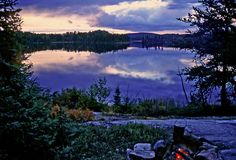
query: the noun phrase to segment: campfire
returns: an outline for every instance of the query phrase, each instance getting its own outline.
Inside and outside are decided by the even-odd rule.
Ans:
[[[173,136],[173,140],[169,143],[163,140],[159,140],[155,143],[153,147],[148,143],[139,143],[135,145],[134,144],[134,149],[127,149],[127,160],[222,160],[222,159],[218,150],[218,147],[213,144],[213,143],[204,138],[199,138],[195,136],[191,135],[185,135],[185,127],[175,126],[174,127]]]
[[[191,159],[190,154],[188,151],[182,148],[178,148],[175,154],[175,159],[178,160],[186,160]]]

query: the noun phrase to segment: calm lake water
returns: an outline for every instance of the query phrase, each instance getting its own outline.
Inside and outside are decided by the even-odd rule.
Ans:
[[[61,50],[59,49],[38,51],[32,52],[28,62],[33,63],[33,70],[39,84],[43,87],[49,88],[53,91],[58,91],[63,88],[76,87],[82,89],[86,89],[100,78],[106,77],[107,84],[112,90],[111,95],[113,95],[115,89],[118,85],[122,91],[122,95],[127,95],[133,98],[173,98],[180,101],[184,101],[184,96],[181,84],[180,78],[177,74],[179,69],[192,65],[192,61],[193,55],[189,51],[179,50],[171,48],[164,48],[160,49],[150,48],[148,49],[144,48],[128,47],[124,49],[98,54],[91,51]],[[187,88],[188,90],[188,84],[185,84]]]

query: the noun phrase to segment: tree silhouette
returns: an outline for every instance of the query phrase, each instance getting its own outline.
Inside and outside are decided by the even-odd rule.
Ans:
[[[188,14],[187,18],[181,18],[180,20],[190,24],[190,26],[193,26],[195,30],[189,32],[195,35],[196,39],[193,50],[196,54],[195,59],[195,66],[186,69],[185,73],[187,76],[187,80],[194,82],[194,87],[193,96],[197,102],[202,102],[203,105],[207,103],[209,97],[219,90],[218,95],[222,107],[226,107],[230,104],[230,100],[235,100],[236,92],[236,63],[234,60],[235,54],[236,30],[235,21],[236,15],[235,4],[234,0],[198,0],[203,5],[198,8],[193,6],[193,12]]]
[[[115,90],[115,93],[113,97],[114,97],[114,105],[116,106],[120,106],[121,104],[121,94],[119,86],[117,86]]]
[[[40,93],[40,88],[31,80],[30,76],[31,74],[29,70],[30,66],[23,63],[22,61],[26,58],[20,51],[21,46],[18,42],[16,32],[20,29],[21,19],[19,15],[20,9],[15,9],[15,5],[17,4],[17,0],[0,0],[0,159],[13,159],[17,160],[26,159],[53,159],[51,155],[56,155],[51,153],[53,151],[48,149],[54,136],[57,132],[58,125],[50,119],[50,107],[49,109],[50,101],[46,102],[46,97],[42,97],[44,93]]]

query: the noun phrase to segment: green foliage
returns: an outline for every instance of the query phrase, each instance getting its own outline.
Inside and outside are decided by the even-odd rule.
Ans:
[[[95,83],[91,85],[88,91],[88,96],[89,94],[90,98],[95,100],[99,103],[103,104],[107,102],[106,101],[108,97],[110,94],[110,88],[106,86],[107,81],[106,80],[104,77],[103,79],[99,79],[98,82]]]
[[[0,0],[0,71],[0,143],[0,159],[7,160],[12,159],[17,160],[34,159],[38,160],[45,159],[73,159],[74,153],[72,146],[72,139],[75,139],[75,131],[76,133],[79,125],[71,121],[66,115],[63,110],[55,117],[51,116],[52,101],[50,95],[39,88],[35,82],[31,80],[30,65],[25,65],[22,61],[26,57],[18,50],[22,47],[17,42],[15,31],[18,31],[21,22],[19,14],[20,9],[15,9],[16,0]]]
[[[79,32],[68,32],[64,34],[36,34],[28,32],[18,32],[18,34],[21,38],[21,42],[25,43],[23,44],[40,43],[59,42],[82,42],[83,44],[87,44],[106,43],[111,43],[124,42],[128,42],[129,40],[127,36],[128,35],[116,34],[112,34],[106,31],[96,30],[98,31],[87,32],[89,33]]]
[[[236,110],[235,106],[231,106],[227,108],[223,108],[219,106],[215,105],[200,106],[198,105],[190,104],[184,107],[179,108],[174,111],[175,115],[182,116],[194,117],[211,116],[235,116],[236,114]]]
[[[129,100],[129,103],[125,104],[125,103],[120,105],[120,106],[115,105],[106,108],[105,112],[112,113],[122,113],[135,115],[140,116],[160,117],[161,116],[181,116],[194,117],[199,116],[197,117],[208,116],[235,116],[236,114],[236,110],[235,105],[233,105],[227,108],[221,108],[220,106],[214,105],[202,105],[199,103],[192,103],[185,105],[173,99],[138,99],[136,100]]]
[[[118,85],[116,89],[115,88],[115,93],[113,97],[114,97],[114,105],[118,106],[121,105],[121,94],[120,96],[121,93]]]
[[[60,91],[62,92],[57,92],[53,94],[53,101],[54,105],[58,105],[61,107],[63,107],[69,109],[75,109],[80,108],[85,109],[87,108],[95,111],[99,111],[103,108],[103,104],[98,103],[96,100],[97,99],[92,98],[88,95],[86,91],[77,89],[75,88],[71,88],[73,89],[67,89]]]
[[[92,103],[96,104],[96,101],[92,101],[88,95],[87,95],[85,91],[74,88],[70,89],[64,89],[60,92],[57,92],[53,94],[53,102],[55,106],[56,104],[60,106],[65,107],[69,109],[82,108],[84,109],[89,107]]]
[[[86,108],[90,109],[94,111],[101,111],[107,104],[107,99],[110,93],[110,88],[106,86],[106,80],[105,78],[103,79],[99,79],[98,82],[95,83],[91,85],[87,91],[74,88],[70,89],[65,89],[60,92],[57,92],[53,94],[53,101],[54,105],[58,105],[69,109],[75,109],[79,108],[86,109]]]
[[[163,116],[172,115],[175,109],[180,107],[180,104],[175,101],[176,100],[168,99],[170,100],[166,99],[147,99],[140,101],[138,105],[137,106],[133,108],[133,112],[138,115],[147,116]]]
[[[155,143],[155,141],[161,138],[165,138],[168,136],[162,130],[155,128],[150,127],[143,125],[133,124],[129,124],[124,126],[113,126],[108,128],[97,126],[80,126],[80,132],[77,133],[78,135],[76,139],[74,139],[74,147],[77,151],[78,156],[81,159],[103,160],[103,159],[107,160],[120,159],[126,159],[126,148],[132,148],[135,143],[142,142],[146,142]]]
[[[50,100],[45,97],[46,95],[40,95],[38,89],[31,88],[31,92],[27,89],[19,95],[18,99],[14,100],[9,100],[8,103],[10,103],[1,113],[1,121],[0,128],[1,126],[0,139],[1,143],[0,146],[0,150],[6,155],[6,159],[53,159],[56,154],[58,154],[58,147],[63,150],[63,146],[67,144],[67,140],[60,135],[63,129],[68,126],[67,121],[65,121],[66,117],[61,115],[56,118],[50,116],[51,109],[51,105]],[[26,102],[21,102],[21,100]]]

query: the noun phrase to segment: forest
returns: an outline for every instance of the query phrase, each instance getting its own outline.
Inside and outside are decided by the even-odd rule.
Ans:
[[[18,32],[17,35],[19,40],[21,39],[23,44],[36,43],[40,43],[59,42],[80,42],[85,44],[104,43],[124,43],[129,41],[128,37],[126,35],[122,34],[112,34],[106,31],[98,30],[97,31],[85,32],[69,32],[62,34],[39,34],[28,32]]]

